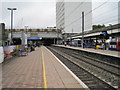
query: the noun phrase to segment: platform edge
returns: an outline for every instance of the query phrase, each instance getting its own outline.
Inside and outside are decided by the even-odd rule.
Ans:
[[[85,88],[85,90],[90,90],[87,86],[87,85],[82,82],[70,69],[66,66],[64,65],[66,64],[64,64],[52,53],[49,49],[45,47],[50,53],[51,54],[55,57],[58,61],[70,74],[77,80],[80,85],[82,85],[83,88]]]

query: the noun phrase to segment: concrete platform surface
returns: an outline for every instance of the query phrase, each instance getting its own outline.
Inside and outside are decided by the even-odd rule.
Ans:
[[[39,47],[41,48],[38,48],[34,51],[28,54],[28,56],[19,57],[14,59],[10,61],[6,61],[2,66],[2,88],[83,88],[83,87],[73,76],[56,58],[57,57],[53,56],[47,48],[43,46]]]
[[[92,52],[100,54],[108,55],[109,56],[120,57],[120,51],[104,50],[98,49],[89,48],[75,47],[70,46],[66,45],[68,46],[62,45],[54,45],[57,46],[69,48],[81,50],[85,51]]]

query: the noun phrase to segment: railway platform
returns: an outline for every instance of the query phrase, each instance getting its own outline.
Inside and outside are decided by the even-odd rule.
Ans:
[[[66,45],[68,46],[62,45],[54,45],[56,46],[70,48],[80,50],[89,52],[96,53],[104,55],[116,57],[120,57],[120,51],[104,50],[98,49],[89,48],[75,47],[70,46]]]
[[[64,64],[49,51],[46,47],[42,46],[39,48],[38,48],[34,51],[30,53],[26,56],[14,58],[15,59],[5,61],[2,66],[2,86],[3,90],[5,88],[82,88],[79,90],[86,90],[84,89],[88,87],[72,73]]]

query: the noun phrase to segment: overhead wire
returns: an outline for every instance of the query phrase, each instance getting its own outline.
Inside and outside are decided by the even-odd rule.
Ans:
[[[114,12],[110,12],[109,13],[105,11],[105,12],[102,12],[102,14],[99,14],[99,15],[92,17],[92,19],[97,18],[98,19],[104,16],[103,15],[105,16]],[[91,18],[88,19],[85,19],[86,22],[88,22]],[[119,7],[116,7],[112,9],[113,10],[120,7],[120,6]],[[104,14],[103,13],[104,13]],[[98,17],[98,18],[97,17]]]
[[[118,23],[118,19],[120,18],[117,17],[110,17],[112,18],[105,21],[104,20],[100,20],[104,22],[104,23],[100,22],[102,23],[98,23],[101,21],[96,22],[95,21],[92,25],[96,25],[94,24],[100,25],[106,23],[104,24],[111,24],[111,21],[113,24],[113,21],[116,25]],[[89,24],[86,24],[86,26],[88,26],[92,24],[87,23]]]
[[[107,0],[107,1],[101,4],[97,7],[92,10],[91,10],[86,14],[83,16],[87,16],[88,15],[102,6],[106,4],[109,0]],[[82,16],[78,18],[69,24],[64,27],[66,27],[74,23],[82,18]]]
[[[101,20],[97,22],[101,22],[102,24],[102,22],[107,23],[109,22],[110,23],[114,20],[118,19],[118,17],[110,17],[112,18],[105,20]],[[96,21],[95,23],[97,23]]]
[[[83,5],[83,4],[86,0],[83,0],[84,2],[82,2],[74,9],[65,17],[67,17],[71,16],[79,7]]]

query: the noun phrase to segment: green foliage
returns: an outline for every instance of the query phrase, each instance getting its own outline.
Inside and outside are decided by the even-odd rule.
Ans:
[[[106,27],[104,24],[102,25],[94,25],[92,26],[93,30],[94,30]]]

